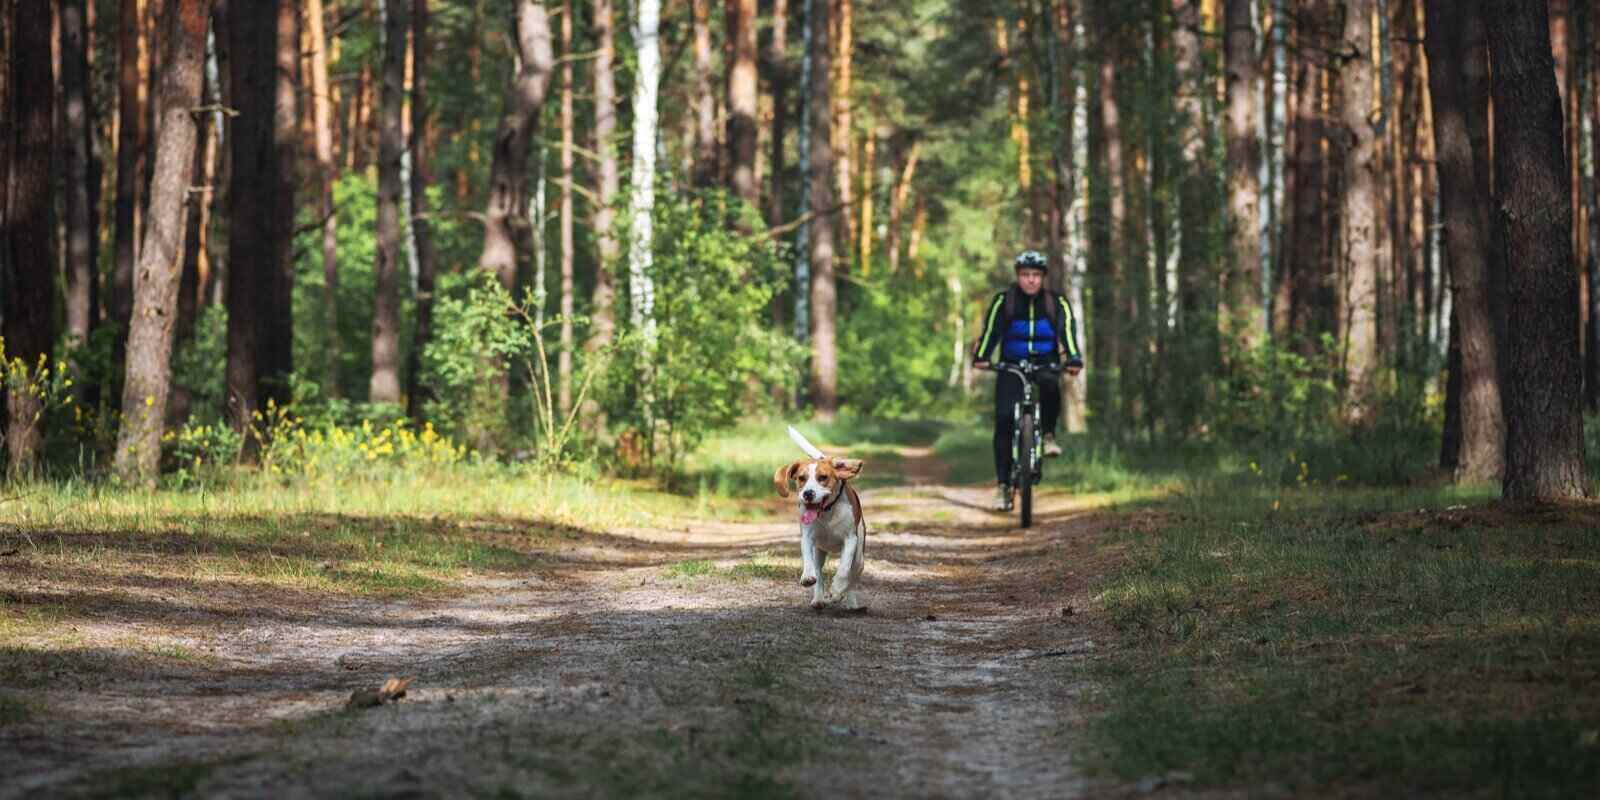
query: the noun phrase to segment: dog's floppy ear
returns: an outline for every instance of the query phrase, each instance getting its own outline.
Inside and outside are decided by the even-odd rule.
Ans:
[[[791,482],[796,479],[795,473],[806,461],[796,461],[778,468],[773,479],[775,489],[780,497],[788,497]]]
[[[853,459],[833,458],[832,465],[837,475],[840,480],[847,480],[855,478],[859,475],[864,464],[863,460],[857,459]]]

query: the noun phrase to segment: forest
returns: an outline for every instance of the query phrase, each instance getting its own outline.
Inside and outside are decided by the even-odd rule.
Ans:
[[[384,794],[538,796],[1099,796],[1130,793],[1571,796],[1599,788],[1600,547],[1600,223],[1600,1],[1539,0],[0,0],[0,439],[0,752],[0,795]],[[974,346],[1022,251],[1044,254],[1046,295],[1066,301],[1085,370],[1059,379],[1061,456],[1044,460],[1033,527],[989,510],[997,399]],[[865,459],[861,491],[872,542],[866,614],[808,610],[794,577],[813,573],[771,472],[803,455],[783,432],[792,423],[829,453]],[[866,665],[882,670],[844,687],[827,676]]]

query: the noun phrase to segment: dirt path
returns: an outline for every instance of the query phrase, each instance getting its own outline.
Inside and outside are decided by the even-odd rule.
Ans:
[[[1080,574],[1093,534],[1107,518],[1048,492],[1038,504],[1038,526],[1025,534],[984,509],[988,489],[939,484],[945,472],[931,453],[910,451],[902,461],[906,485],[863,493],[871,534],[866,568],[868,613],[812,612],[798,580],[796,529],[787,512],[764,524],[696,523],[677,530],[627,530],[569,540],[535,574],[470,578],[462,595],[443,601],[383,603],[355,599],[284,608],[220,587],[213,608],[163,607],[159,586],[146,592],[148,607],[122,601],[83,625],[85,640],[111,664],[95,674],[57,674],[34,696],[49,712],[0,729],[0,798],[35,796],[39,792],[232,796],[469,795],[522,796],[755,796],[1058,797],[1104,793],[1073,770],[1071,728],[1084,657],[1094,646],[1065,608],[1086,588]],[[203,654],[195,663],[152,669],[117,663],[114,643],[143,629]],[[351,691],[394,675],[416,676],[406,700],[364,712],[339,710]]]

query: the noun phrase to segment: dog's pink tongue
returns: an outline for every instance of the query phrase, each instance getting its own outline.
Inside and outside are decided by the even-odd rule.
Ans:
[[[814,522],[820,513],[817,509],[807,508],[803,508],[800,519],[801,523],[808,525]]]

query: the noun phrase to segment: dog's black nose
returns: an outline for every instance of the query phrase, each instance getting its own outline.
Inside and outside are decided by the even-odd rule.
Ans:
[[[809,502],[814,499],[814,492],[810,490],[805,490],[802,494],[803,499]]]

